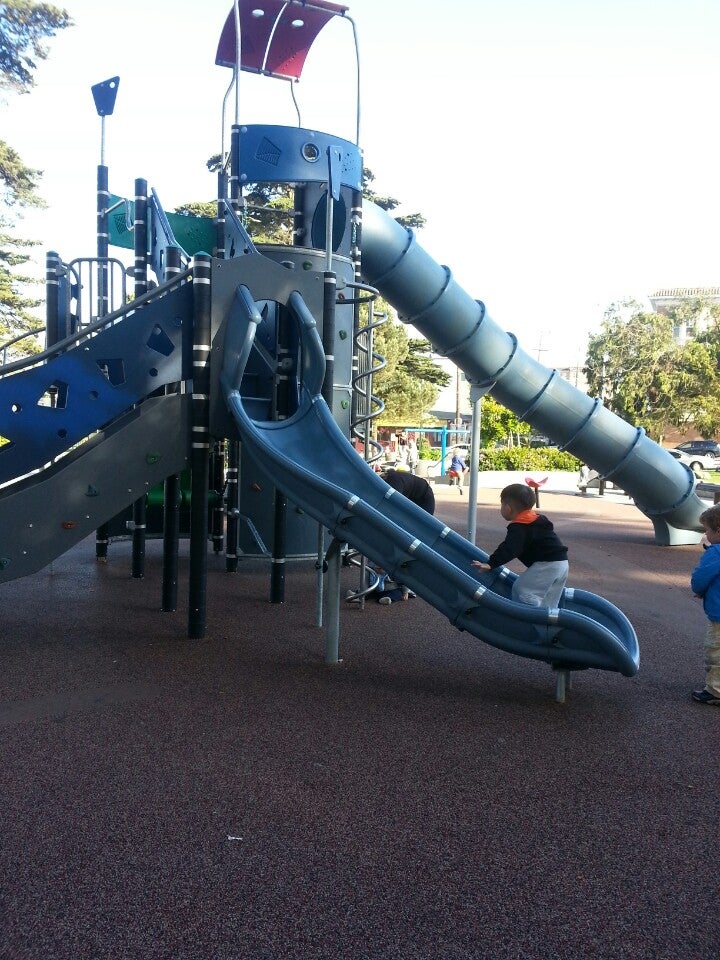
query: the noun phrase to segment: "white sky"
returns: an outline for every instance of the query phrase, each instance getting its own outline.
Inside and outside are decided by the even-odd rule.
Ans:
[[[712,0],[416,0],[350,0],[361,44],[362,146],[377,191],[403,200],[402,212],[421,212],[429,221],[418,240],[486,308],[500,326],[517,334],[523,348],[549,366],[582,362],[588,331],[597,328],[609,303],[631,296],[642,301],[657,287],[720,285],[720,126],[720,2]],[[45,170],[41,191],[51,207],[39,216],[28,215],[20,231],[67,258],[94,254],[96,168],[100,158],[100,128],[89,87],[118,74],[121,81],[114,115],[106,120],[106,155],[111,191],[132,197],[135,177],[146,177],[168,211],[184,201],[214,198],[215,182],[204,161],[220,149],[222,101],[232,72],[214,65],[217,43],[232,0],[129,0],[112,4],[89,0],[65,0],[76,26],[60,33],[39,70],[34,92],[2,104],[0,133],[29,165]],[[355,68],[350,25],[337,18],[320,33],[296,90],[304,125],[354,139]],[[296,116],[286,83],[241,74],[240,120],[295,125]]]

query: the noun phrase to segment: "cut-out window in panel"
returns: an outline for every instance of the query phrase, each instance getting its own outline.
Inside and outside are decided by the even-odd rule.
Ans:
[[[58,380],[53,382],[39,399],[37,405],[42,406],[48,406],[57,409],[66,409],[68,400],[68,383]]]
[[[115,358],[113,359],[98,359],[97,362],[99,368],[112,386],[118,386],[124,384],[126,381],[124,370],[124,364],[122,358]]]
[[[147,346],[151,349],[167,357],[174,351],[174,344],[162,328],[156,324],[147,342]]]

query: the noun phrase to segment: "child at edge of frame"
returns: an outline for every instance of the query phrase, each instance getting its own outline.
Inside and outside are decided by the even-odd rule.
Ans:
[[[704,611],[708,621],[704,644],[705,676],[705,684],[703,688],[691,691],[692,700],[701,704],[720,705],[720,504],[707,509],[700,515],[699,520],[704,530],[703,546],[704,550],[703,555],[691,574],[690,583],[694,595],[702,599]]]
[[[513,583],[511,598],[517,602],[552,608],[558,607],[568,578],[568,549],[555,532],[552,522],[544,515],[535,510],[535,492],[528,486],[518,482],[505,487],[500,493],[500,514],[508,523],[506,537],[489,557],[487,562],[472,561],[472,565],[484,570],[492,570],[517,558],[528,568],[521,573]]]

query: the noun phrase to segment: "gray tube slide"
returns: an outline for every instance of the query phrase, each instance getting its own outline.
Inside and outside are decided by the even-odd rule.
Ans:
[[[502,331],[486,312],[484,304],[471,298],[454,280],[449,269],[436,263],[409,232],[375,204],[363,203],[362,276],[397,309],[403,321],[413,325],[442,354],[450,359],[463,371],[470,382],[486,388],[503,405],[633,497],[639,509],[649,517],[654,526],[656,542],[661,545],[696,543],[700,538],[699,514],[708,506],[695,494],[696,479],[690,470],[637,429],[606,409],[599,400],[588,396],[523,352],[513,334]]]

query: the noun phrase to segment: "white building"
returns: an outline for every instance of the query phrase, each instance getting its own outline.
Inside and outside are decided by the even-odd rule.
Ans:
[[[672,288],[662,289],[652,294],[648,298],[654,311],[661,314],[669,315],[670,311],[691,300],[702,300],[712,305],[720,304],[720,287],[694,287],[690,288]],[[681,346],[708,326],[709,314],[703,310],[696,319],[691,330],[686,322],[674,325],[673,334],[676,342]]]

